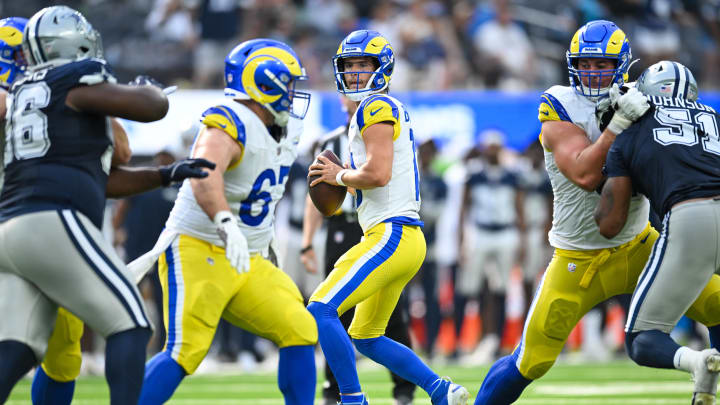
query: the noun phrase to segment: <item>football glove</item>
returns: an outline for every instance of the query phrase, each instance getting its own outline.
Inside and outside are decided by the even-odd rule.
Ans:
[[[220,211],[214,217],[213,221],[217,227],[217,233],[225,244],[225,248],[226,256],[230,263],[236,270],[240,274],[250,271],[250,256],[246,239],[238,225],[236,218],[228,211]]]
[[[215,163],[209,161],[201,158],[195,159],[186,159],[164,166],[160,166],[158,169],[162,178],[162,185],[167,186],[174,182],[180,182],[187,178],[204,178],[208,176],[208,172],[201,169],[204,168],[208,168],[212,170],[216,167]]]
[[[174,93],[178,87],[176,86],[172,86],[166,87],[155,79],[147,75],[137,75],[135,79],[129,82],[128,85],[139,86],[149,85],[157,87],[161,89],[167,95]]]
[[[615,112],[607,127],[611,131],[617,135],[629,127],[635,121],[641,117],[650,107],[646,97],[634,87],[627,90],[626,94],[621,94],[619,86],[615,83],[609,92],[610,100]]]

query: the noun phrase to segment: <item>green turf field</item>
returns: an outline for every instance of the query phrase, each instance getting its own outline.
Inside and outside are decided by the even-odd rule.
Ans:
[[[680,371],[643,368],[626,361],[603,364],[590,364],[576,365],[558,364],[543,378],[529,387],[517,404],[540,405],[580,405],[584,404],[603,405],[690,404],[693,386],[688,375]],[[241,375],[194,376],[185,380],[168,404],[181,405],[284,405],[277,388],[274,374]],[[360,371],[361,382],[370,399],[372,405],[392,405],[388,374],[383,369],[362,367]],[[108,394],[104,380],[97,377],[88,377],[78,380],[73,405],[108,404]],[[488,367],[478,368],[444,367],[437,370],[443,375],[448,375],[468,388],[473,398]],[[7,404],[12,405],[30,404],[30,380],[24,379],[14,390]],[[427,395],[421,391],[416,394],[415,405],[431,404]]]

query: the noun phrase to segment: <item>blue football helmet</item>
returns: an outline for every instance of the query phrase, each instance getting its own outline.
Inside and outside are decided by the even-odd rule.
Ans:
[[[336,84],[338,91],[354,101],[360,101],[370,95],[385,91],[388,87],[394,67],[394,52],[388,41],[379,32],[370,30],[358,30],[349,34],[341,43],[333,60]],[[345,79],[347,75],[364,74],[369,72],[351,71],[344,71],[344,59],[353,57],[372,57],[376,68],[367,84],[362,88],[357,87],[353,88],[348,87]]]
[[[11,17],[0,20],[0,87],[9,88],[18,74],[24,70],[27,64],[22,51],[22,44],[23,32],[28,21],[27,19],[19,17]]]
[[[586,23],[574,34],[570,44],[570,48],[566,54],[570,85],[577,93],[590,98],[598,98],[606,96],[614,83],[622,86],[627,80],[632,57],[630,45],[625,33],[615,24],[609,21],[599,20]],[[605,70],[583,70],[578,68],[578,62],[579,58],[601,58],[614,60],[616,68]],[[613,78],[607,87],[596,87],[585,85],[583,79],[588,83],[598,83],[609,77]]]
[[[295,90],[296,82],[302,80],[308,80],[305,70],[295,52],[287,45],[279,41],[270,39],[254,39],[239,44],[228,54],[225,60],[225,95],[237,99],[250,99],[259,103],[273,114],[276,125],[286,126],[290,117],[303,119],[308,111],[310,97],[309,93]]]

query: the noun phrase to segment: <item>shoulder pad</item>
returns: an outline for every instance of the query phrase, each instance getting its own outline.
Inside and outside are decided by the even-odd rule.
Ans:
[[[246,141],[246,135],[245,126],[235,112],[229,107],[221,105],[218,105],[207,109],[203,112],[200,120],[205,126],[217,128],[226,133],[240,144],[244,149]]]
[[[113,74],[112,70],[104,60],[96,59],[83,59],[83,60],[72,62],[58,68],[59,69],[64,69],[68,72],[62,75],[62,77],[72,77],[76,83],[90,86],[106,82],[111,83],[116,83],[117,81]]]
[[[381,122],[389,122],[393,124],[394,129],[393,140],[397,139],[400,133],[399,114],[399,109],[396,103],[388,97],[384,95],[373,95],[363,100],[359,106],[356,114],[358,127],[361,135],[366,128],[374,124]]]
[[[553,87],[541,95],[538,111],[538,118],[540,122],[551,121],[565,121],[572,122],[567,112],[561,103],[555,95],[552,94]]]

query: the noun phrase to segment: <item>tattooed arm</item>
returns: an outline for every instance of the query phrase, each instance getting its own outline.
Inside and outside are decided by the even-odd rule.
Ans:
[[[632,191],[632,185],[630,177],[612,177],[607,180],[602,190],[601,198],[595,210],[594,215],[595,222],[598,224],[600,234],[607,238],[612,238],[620,232],[626,223]]]

